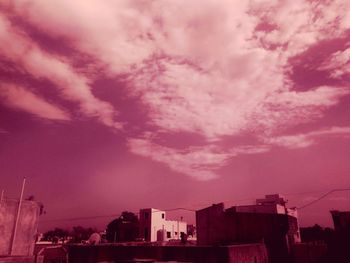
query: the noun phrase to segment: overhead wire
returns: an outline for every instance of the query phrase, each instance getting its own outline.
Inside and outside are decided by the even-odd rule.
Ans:
[[[320,201],[329,195],[335,192],[348,191],[350,191],[350,188],[342,188],[338,189],[333,189],[327,192],[316,199],[302,206],[296,208],[300,210],[312,205],[315,204],[315,203]]]
[[[123,214],[111,214],[107,215],[100,215],[94,216],[78,217],[64,218],[54,219],[44,220],[40,223],[57,222],[64,221],[68,221],[87,220],[100,218],[117,217],[117,218],[121,216]],[[333,189],[328,191],[316,199],[308,203],[298,207],[296,208],[300,210],[312,205],[320,201],[329,195],[335,192],[346,191],[350,191],[350,188],[336,188],[338,189]],[[178,207],[176,208],[170,208],[162,210],[158,210],[152,211],[152,213],[163,212],[168,212],[181,210],[185,211],[194,212],[197,210],[193,209],[181,207]],[[291,193],[284,194],[285,196],[298,195],[302,195],[319,192],[321,191],[307,191],[309,192]],[[243,198],[245,199],[241,199],[229,200],[230,201],[236,201],[250,200],[254,198]],[[206,204],[200,204],[204,206],[207,205],[211,205],[208,203]],[[138,212],[133,213],[137,215],[140,213]],[[199,205],[195,205],[193,206],[197,206]]]

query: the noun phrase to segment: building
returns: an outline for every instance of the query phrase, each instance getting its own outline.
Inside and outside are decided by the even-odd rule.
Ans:
[[[235,206],[224,210],[224,203],[215,204],[209,207],[196,211],[197,241],[198,245],[225,245],[255,243],[265,243],[269,252],[271,262],[284,262],[290,255],[292,245],[300,242],[300,238],[298,221],[296,209],[288,209],[285,205],[287,201],[280,195],[268,195],[263,199],[257,199],[255,205]]]
[[[334,259],[332,262],[345,262],[344,259],[349,259],[350,257],[350,211],[344,211],[332,210],[330,212],[332,216],[333,221],[335,230],[334,234],[332,238],[332,241],[329,247],[330,253]]]
[[[271,195],[265,195],[265,198],[260,199],[256,199],[256,204],[254,205],[236,206],[236,211],[239,212],[262,213],[282,214],[286,214],[296,218],[298,217],[296,208],[287,208],[286,206],[287,200],[282,196],[278,194],[273,194]]]
[[[332,216],[333,221],[335,230],[337,231],[346,232],[350,232],[350,211],[344,211],[332,210],[330,212]]]
[[[142,238],[146,241],[154,242],[155,241],[167,241],[173,239],[181,239],[181,233],[187,234],[187,223],[182,221],[175,221],[166,219],[166,213],[167,212],[152,208],[148,208],[146,209],[141,209],[139,214],[140,236]]]
[[[6,258],[8,260],[13,257],[19,261],[19,257],[27,258],[29,263],[33,255],[35,242],[37,231],[38,223],[41,207],[36,201],[22,200],[19,207],[19,200],[2,198],[0,201],[0,236],[1,234],[0,243],[0,262]]]

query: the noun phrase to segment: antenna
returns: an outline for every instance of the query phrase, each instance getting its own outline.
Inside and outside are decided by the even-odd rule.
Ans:
[[[11,245],[10,248],[10,255],[13,255],[14,246],[16,237],[17,230],[19,219],[21,208],[22,200],[25,186],[26,178],[25,176],[23,179],[23,181],[21,191],[18,207],[16,219],[13,232]]]

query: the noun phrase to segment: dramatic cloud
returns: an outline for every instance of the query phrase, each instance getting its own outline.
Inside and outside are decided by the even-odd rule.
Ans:
[[[292,59],[306,52],[321,42],[346,37],[350,26],[349,1],[311,1],[303,0],[269,1],[260,0],[248,1],[215,0],[192,1],[72,1],[20,0],[0,5],[12,16],[19,17],[43,33],[53,38],[63,38],[69,47],[91,58],[101,70],[101,78],[106,77],[122,79],[125,84],[124,95],[136,99],[143,111],[147,113],[147,123],[140,123],[142,132],[159,133],[191,133],[203,137],[207,144],[198,149],[189,144],[187,150],[183,151],[142,139],[128,138],[131,151],[168,165],[172,169],[199,179],[215,178],[214,171],[226,164],[234,155],[247,153],[247,149],[217,148],[226,138],[248,134],[268,144],[275,144],[289,148],[299,148],[311,145],[313,135],[282,135],[289,127],[320,120],[328,109],[337,105],[350,91],[348,82],[343,79],[349,72],[349,51],[345,46],[336,51],[329,51],[328,59],[312,66],[316,69],[327,71],[328,83],[315,84],[302,91],[290,75],[293,70]],[[5,16],[0,16],[0,52],[10,60],[17,63],[34,77],[47,79],[56,85],[65,99],[78,103],[81,111],[88,116],[94,116],[107,126],[121,128],[115,120],[117,112],[130,111],[96,97],[91,87],[96,77],[73,68],[72,58],[54,55],[42,50],[40,46],[17,28],[10,24]]]
[[[37,95],[22,87],[16,86],[9,84],[0,84],[0,99],[4,100],[5,104],[10,107],[28,112],[41,118],[55,120],[61,120],[66,121],[71,119],[68,113],[56,106],[48,102],[43,98]]]

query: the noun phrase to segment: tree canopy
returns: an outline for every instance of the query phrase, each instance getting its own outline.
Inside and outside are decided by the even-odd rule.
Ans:
[[[124,211],[119,218],[115,219],[112,221],[107,225],[106,234],[106,239],[110,242],[122,242],[133,241],[138,237],[139,229],[138,218],[134,213],[126,211]]]

